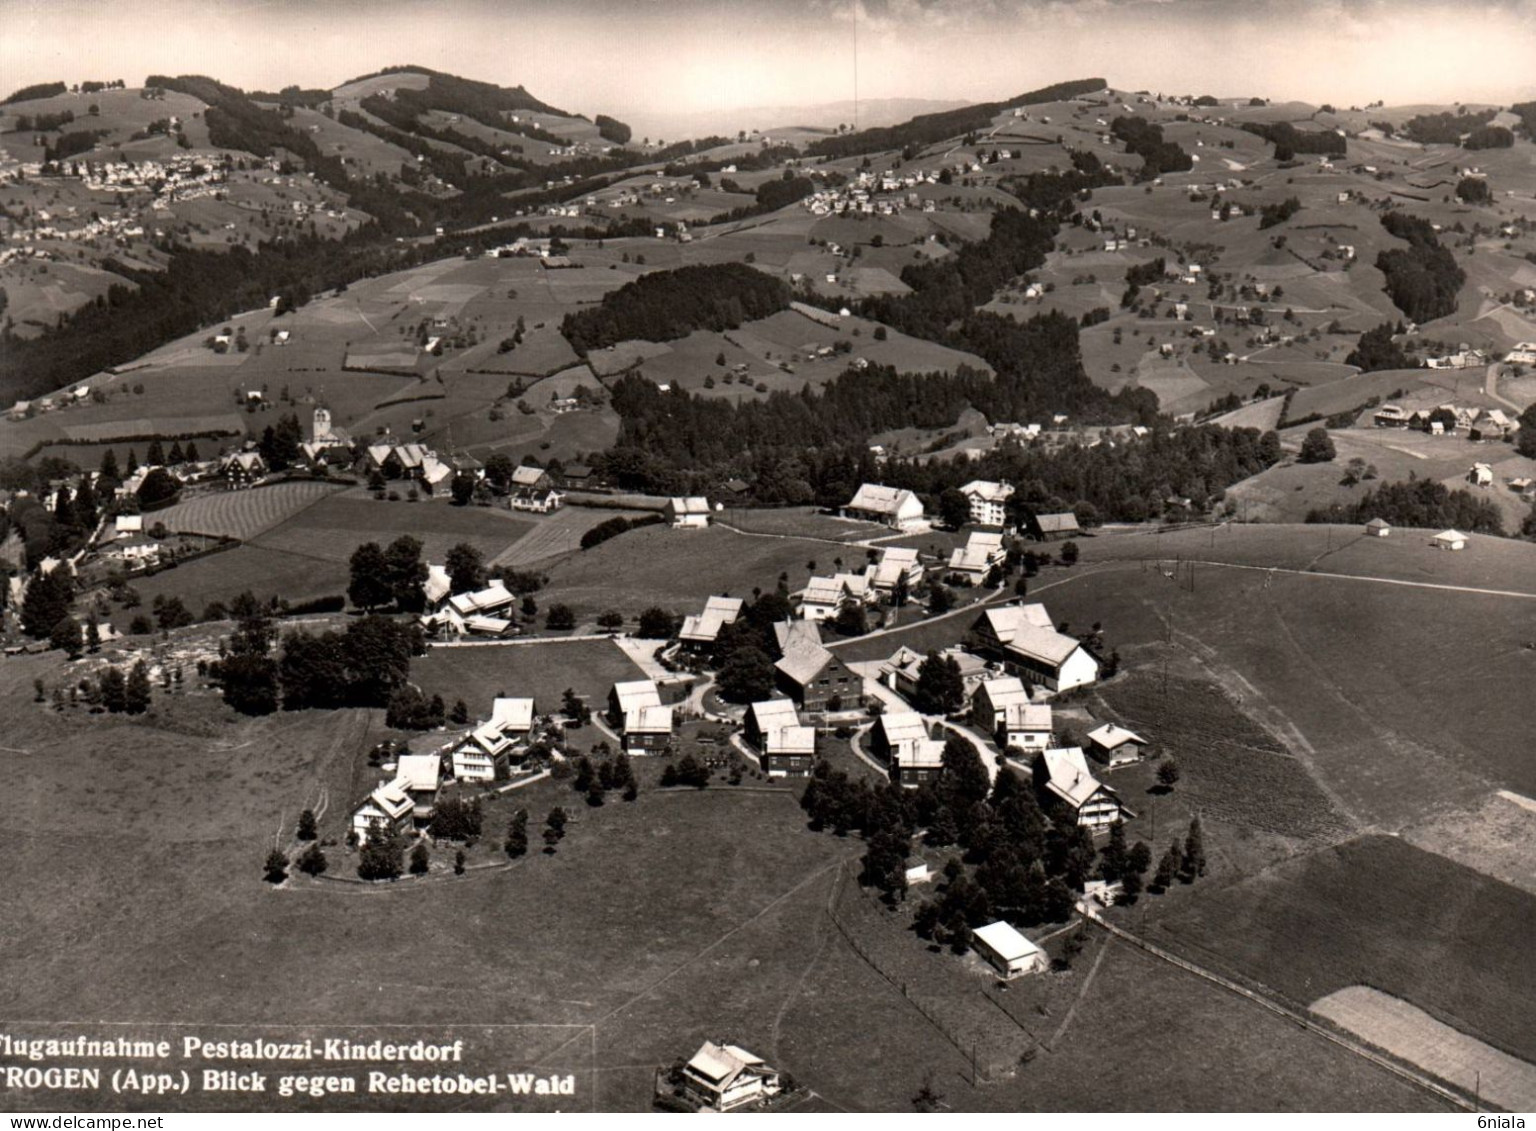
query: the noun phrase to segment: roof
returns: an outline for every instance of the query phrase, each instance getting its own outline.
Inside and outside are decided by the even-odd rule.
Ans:
[[[1106,749],[1112,749],[1129,742],[1145,745],[1147,740],[1137,734],[1111,723],[1107,723],[1086,735],[1089,741]]]
[[[887,711],[880,716],[875,725],[880,727],[888,742],[894,745],[900,742],[928,738],[926,725],[919,713],[908,711]]]
[[[774,728],[798,725],[799,719],[794,705],[789,699],[773,699],[755,702],[749,706],[748,713],[752,716],[760,730],[766,734]]]
[[[765,731],[765,753],[787,755],[814,755],[816,748],[816,728],[796,723],[795,725],[779,726]]]
[[[470,593],[461,594],[451,597],[449,603],[456,611],[465,616],[491,608],[495,608],[512,603],[514,596],[500,579],[491,582],[485,589]],[[429,570],[429,584],[431,579]]]
[[[721,628],[736,621],[743,605],[743,599],[720,596],[708,598],[702,613],[685,617],[679,636],[683,640],[698,642],[713,642],[718,636]]]
[[[1095,792],[1104,787],[1093,776],[1089,769],[1082,749],[1077,747],[1047,749],[1043,755],[1048,780],[1047,789],[1076,807],[1081,807]]]
[[[737,1046],[705,1042],[688,1062],[686,1068],[696,1074],[707,1079],[723,1092],[745,1070],[767,1066],[762,1059]]]
[[[839,604],[846,598],[862,598],[868,593],[869,579],[866,574],[839,573],[829,577],[811,577],[802,594],[802,603],[833,605]]]
[[[983,619],[1000,642],[1006,644],[1025,626],[1053,628],[1049,614],[1043,604],[1034,603],[1023,605],[1010,605],[986,610],[983,614]]]
[[[834,657],[832,653],[817,641],[803,635],[791,636],[782,657],[775,665],[776,669],[797,684],[803,686],[816,676]]]
[[[118,534],[142,532],[143,528],[143,516],[139,514],[128,515],[124,514],[116,516],[115,529]]]
[[[525,697],[496,697],[493,702],[492,714],[488,724],[495,727],[500,731],[527,731],[531,729],[534,707],[534,699]]]
[[[1365,524],[1368,529],[1390,529],[1389,523],[1379,517],[1375,517]]]
[[[485,753],[493,755],[505,750],[511,742],[502,734],[500,728],[493,721],[482,724],[472,731],[462,746],[475,746]]]
[[[973,937],[1007,963],[1039,954],[1041,949],[1005,921],[1000,920],[972,930]]]
[[[441,565],[430,564],[428,568],[428,576],[424,584],[424,593],[429,604],[436,604],[449,596],[451,589],[451,580],[445,567]]]
[[[972,532],[965,546],[953,549],[949,562],[949,569],[972,572],[981,572],[986,570],[1005,556],[1001,533]]]
[[[677,515],[684,515],[709,514],[711,509],[708,500],[703,497],[674,497],[669,500],[669,506],[672,512]]]
[[[1027,624],[1019,627],[1007,644],[1008,649],[1025,657],[1059,666],[1081,646],[1076,638],[1060,633],[1053,629]]]
[[[1435,535],[1434,539],[1438,541],[1466,541],[1469,536],[1458,531],[1452,528]]]
[[[1004,709],[1013,704],[1028,704],[1030,700],[1029,692],[1018,677],[994,677],[983,681],[976,690],[976,695],[985,689],[989,701],[994,709]]]
[[[895,756],[901,768],[942,768],[945,742],[925,736],[920,738],[904,741],[895,752]]]
[[[895,516],[902,514],[921,513],[922,509],[921,503],[910,490],[866,483],[860,486],[846,508]]]
[[[619,682],[613,685],[612,692],[617,701],[618,709],[625,714],[643,707],[660,705],[659,691],[654,681],[648,680]]]
[[[1005,482],[974,480],[962,486],[959,490],[968,497],[978,497],[989,503],[1003,503],[1014,494],[1014,486]]]
[[[1072,511],[1058,514],[1042,514],[1034,516],[1040,530],[1044,533],[1056,533],[1077,532],[1080,528],[1075,515]]]
[[[511,483],[516,486],[529,487],[537,486],[548,474],[546,469],[530,465],[518,465],[514,470],[511,477]]]
[[[1004,727],[1009,730],[1051,730],[1053,726],[1053,711],[1051,705],[1014,702],[1008,704],[1004,709]]]
[[[380,785],[371,793],[365,805],[371,803],[394,820],[410,812],[414,805],[398,779]]]
[[[795,641],[806,641],[820,645],[821,639],[819,632],[813,623],[798,619],[774,623],[775,641],[782,655],[787,653]]]
[[[670,733],[674,720],[673,709],[669,706],[656,704],[640,706],[626,711],[624,728],[626,733]]]
[[[438,754],[407,754],[400,757],[398,761],[396,780],[405,790],[435,791],[439,786],[441,762]]]

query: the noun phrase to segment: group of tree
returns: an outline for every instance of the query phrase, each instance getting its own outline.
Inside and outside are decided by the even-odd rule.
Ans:
[[[1468,176],[1458,181],[1455,191],[1457,199],[1469,205],[1487,205],[1493,203],[1493,194],[1486,177],[1474,177]]]
[[[597,807],[604,804],[607,792],[620,790],[625,801],[635,801],[638,795],[638,782],[628,755],[621,749],[610,757],[604,756],[594,763],[591,757],[583,755],[576,759],[571,783],[573,790],[583,795],[590,806]]]
[[[1404,351],[1394,339],[1394,335],[1402,333],[1401,322],[1396,327],[1388,321],[1362,333],[1355,349],[1344,359],[1347,365],[1357,366],[1363,372],[1370,372],[1379,370],[1413,368],[1418,367],[1418,362]]]
[[[434,805],[432,817],[427,828],[427,833],[436,840],[446,840],[472,842],[481,836],[483,815],[479,798],[466,800],[459,797],[440,798]]]
[[[343,632],[329,630],[316,634],[301,630],[288,633],[282,640],[282,655],[275,665],[284,709],[360,707],[388,707],[399,690],[407,685],[412,657],[423,654],[426,648],[418,624],[379,615],[368,615],[349,622]],[[438,698],[438,722],[442,722],[442,703]]]
[[[231,601],[228,612],[234,623],[234,629],[229,638],[221,643],[220,659],[209,666],[209,677],[221,687],[224,703],[244,714],[257,715],[271,713],[278,705],[278,663],[271,654],[275,633],[269,608],[247,591]]]
[[[1388,212],[1382,216],[1382,224],[1390,234],[1409,243],[1407,248],[1391,247],[1378,253],[1376,266],[1386,276],[1385,289],[1392,301],[1413,321],[1422,324],[1455,312],[1457,308],[1457,296],[1466,278],[1450,250],[1441,245],[1431,224],[1425,219],[1397,212]]]
[[[655,513],[648,513],[635,517],[629,517],[618,515],[605,520],[584,532],[580,541],[580,549],[585,550],[591,549],[613,538],[630,530],[661,523],[665,521],[662,515]]]
[[[1303,440],[1298,458],[1300,463],[1318,463],[1332,461],[1336,455],[1336,450],[1327,430],[1321,426],[1308,431]]]
[[[1464,489],[1452,489],[1432,479],[1412,479],[1381,485],[1368,491],[1354,504],[1337,503],[1309,511],[1306,517],[1308,523],[1358,524],[1377,517],[1394,526],[1433,529],[1453,528],[1464,531],[1500,535],[1504,533],[1502,514],[1497,504],[1483,496]]]
[[[683,787],[703,789],[708,786],[711,776],[710,769],[691,754],[685,754],[675,762],[669,761],[663,770],[659,783],[662,788]]]
[[[422,559],[422,542],[409,535],[402,535],[384,549],[376,541],[360,544],[349,559],[350,577],[347,596],[355,606],[369,611],[390,605],[402,612],[419,612],[424,607],[425,597],[423,587],[428,575],[428,568]]]
[[[1401,127],[1399,131],[1418,143],[1431,144],[1461,145],[1464,137],[1469,137],[1490,123],[1498,111],[1490,109],[1479,111],[1438,112],[1415,115]]]
[[[1275,147],[1275,159],[1282,162],[1289,161],[1302,154],[1313,154],[1325,156],[1345,156],[1347,152],[1347,139],[1335,130],[1303,131],[1288,122],[1263,123],[1249,122],[1242,124],[1241,129],[1270,141]]]
[[[579,354],[634,339],[669,342],[699,330],[724,331],[787,309],[791,297],[786,283],[742,263],[694,265],[648,274],[604,296],[598,304],[566,315],[561,324],[562,333]]]
[[[1267,203],[1261,206],[1260,211],[1259,228],[1263,230],[1281,224],[1301,210],[1301,204],[1299,198],[1292,196],[1280,202]]]
[[[1137,115],[1115,117],[1110,124],[1111,134],[1126,145],[1127,152],[1142,158],[1142,166],[1137,175],[1138,181],[1149,181],[1166,173],[1187,171],[1193,168],[1193,158],[1176,143],[1165,140],[1161,126]]]

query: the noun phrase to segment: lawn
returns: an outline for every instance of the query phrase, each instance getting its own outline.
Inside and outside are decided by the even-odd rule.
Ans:
[[[1155,921],[1151,938],[1195,960],[1262,983],[1294,1002],[1304,1005],[1351,985],[1368,985],[1413,1003],[1447,1024],[1526,1060],[1536,1059],[1536,1032],[1529,1022],[1536,1004],[1536,984],[1529,978],[1529,927],[1536,919],[1536,897],[1391,837],[1369,836],[1289,861],[1229,887],[1200,890],[1180,911]]]
[[[169,530],[200,533],[248,540],[286,521],[327,496],[339,490],[339,485],[310,481],[293,481],[241,491],[222,491],[199,495],[155,513],[155,520],[164,524]]]
[[[596,710],[605,709],[609,688],[616,682],[646,678],[641,670],[610,640],[511,645],[430,648],[428,655],[412,663],[412,678],[429,694],[441,694],[448,703],[462,697],[474,712],[486,716],[494,696],[533,697],[540,712],[558,711],[564,689],[573,688]]]
[[[245,544],[145,577],[133,578],[131,584],[141,597],[144,612],[157,595],[178,596],[195,615],[215,600],[226,604],[247,589],[259,598],[278,597],[292,602],[345,593],[350,578],[346,560],[312,557]],[[122,629],[137,611],[114,611],[113,621]]]

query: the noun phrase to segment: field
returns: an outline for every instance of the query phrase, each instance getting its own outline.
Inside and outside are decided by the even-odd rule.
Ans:
[[[201,533],[231,537],[246,541],[281,524],[339,489],[337,485],[308,481],[295,481],[241,491],[221,492],[201,495],[157,512],[155,518],[170,530]]]
[[[413,663],[412,677],[427,694],[441,694],[449,704],[460,697],[484,714],[496,695],[532,696],[540,713],[558,711],[564,690],[573,689],[597,711],[605,708],[609,688],[616,682],[646,678],[643,673],[612,641],[575,641],[521,645],[431,647],[427,656]]]
[[[327,497],[253,540],[258,547],[322,561],[346,563],[358,545],[370,540],[386,545],[402,534],[409,534],[422,542],[424,560],[440,561],[452,545],[465,541],[479,549],[488,562],[532,528],[533,524],[499,508],[455,507],[442,502],[380,502],[361,490]]]
[[[1528,976],[1527,928],[1536,916],[1536,897],[1390,837],[1370,836],[1284,863],[1226,888],[1198,889],[1180,911],[1155,920],[1151,938],[1199,962],[1261,982],[1293,1002],[1304,1004],[1354,985],[1367,985],[1408,1001],[1463,1032],[1529,1061],[1536,1057],[1536,1033],[1529,1024],[1536,991]]]
[[[293,602],[344,594],[350,579],[346,562],[306,557],[247,543],[146,577],[134,578],[132,585],[147,606],[159,595],[181,597],[189,610],[199,613],[214,600],[227,605],[230,600],[248,590],[261,599],[276,597]],[[119,613],[115,618],[120,629],[130,617]]]

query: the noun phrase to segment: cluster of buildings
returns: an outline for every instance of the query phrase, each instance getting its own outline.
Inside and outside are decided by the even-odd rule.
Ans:
[[[1373,422],[1376,428],[1396,428],[1423,431],[1432,435],[1450,435],[1460,431],[1466,433],[1476,430],[1484,439],[1502,439],[1513,435],[1520,427],[1518,419],[1501,409],[1486,409],[1474,406],[1463,406],[1447,403],[1428,408],[1410,409],[1398,404],[1389,402],[1380,406],[1373,415]]]

